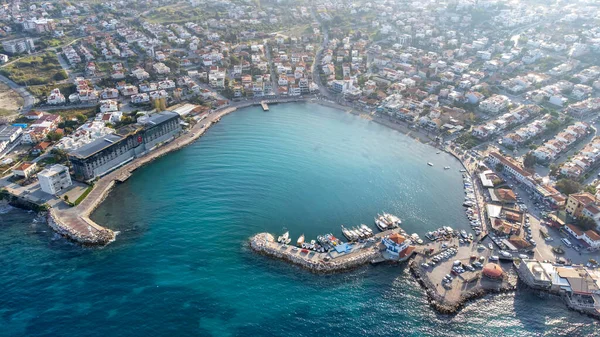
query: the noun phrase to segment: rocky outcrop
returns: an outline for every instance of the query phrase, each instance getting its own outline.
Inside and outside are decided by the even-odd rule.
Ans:
[[[47,223],[57,233],[68,239],[83,245],[96,246],[100,245],[100,246],[108,244],[114,241],[116,236],[115,232],[109,229],[91,224],[88,225],[85,231],[75,229],[74,227],[65,225],[55,214],[54,210],[51,208],[47,215]]]

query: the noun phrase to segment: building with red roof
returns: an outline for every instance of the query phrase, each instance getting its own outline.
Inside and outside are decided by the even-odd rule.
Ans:
[[[482,274],[486,277],[493,279],[498,279],[502,278],[504,273],[502,269],[498,264],[493,263],[489,263],[484,266],[484,267],[482,271]]]
[[[587,192],[578,193],[569,194],[566,205],[566,212],[574,217],[578,217],[582,215],[583,210],[588,206],[597,202],[595,196]]]
[[[410,245],[411,241],[406,239],[405,237],[397,233],[394,233],[387,236],[382,239],[382,244],[385,244],[386,250],[383,256],[389,256],[391,260],[399,261],[403,261],[407,259],[411,256],[414,251],[414,247]]]

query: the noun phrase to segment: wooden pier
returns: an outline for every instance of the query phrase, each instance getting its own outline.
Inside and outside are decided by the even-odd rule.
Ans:
[[[264,111],[269,111],[269,108],[266,101],[261,101],[260,103]]]

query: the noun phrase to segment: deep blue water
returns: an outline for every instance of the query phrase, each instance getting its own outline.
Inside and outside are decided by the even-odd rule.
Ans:
[[[599,324],[589,318],[567,310],[558,300],[539,298],[527,292],[485,298],[472,303],[455,316],[438,315],[429,308],[424,294],[403,266],[368,266],[346,274],[319,276],[250,252],[246,240],[256,232],[267,231],[278,234],[288,228],[294,240],[303,232],[309,238],[328,231],[339,235],[340,224],[372,224],[373,215],[384,210],[401,216],[407,231],[421,234],[446,224],[460,229],[467,226],[461,206],[463,195],[458,163],[453,158],[373,122],[319,105],[273,105],[269,113],[253,107],[226,116],[195,144],[160,159],[136,172],[128,182],[118,186],[92,217],[98,222],[121,232],[116,241],[103,249],[84,249],[54,235],[44,223],[34,222],[32,214],[16,209],[0,209],[0,336],[163,336],[167,335],[234,336],[415,336],[593,336]]]

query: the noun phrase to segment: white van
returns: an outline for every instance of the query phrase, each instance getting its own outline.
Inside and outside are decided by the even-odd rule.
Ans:
[[[571,247],[572,247],[572,243],[567,239],[566,238],[562,238],[561,241],[566,245],[564,246]]]

